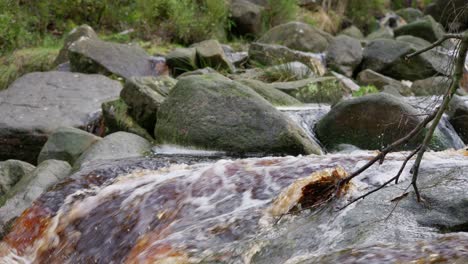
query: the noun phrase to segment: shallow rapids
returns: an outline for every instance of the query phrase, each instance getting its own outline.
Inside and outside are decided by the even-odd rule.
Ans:
[[[117,161],[89,168],[75,174],[40,197],[14,224],[12,230],[0,244],[0,258],[2,263],[313,263],[335,263],[348,255],[354,257],[354,263],[385,262],[424,259],[428,247],[418,246],[431,241],[444,241],[445,247],[431,247],[432,254],[452,260],[462,260],[468,258],[468,238],[461,231],[444,233],[436,220],[444,220],[446,231],[468,220],[466,187],[468,182],[462,172],[468,168],[468,160],[464,151],[450,151],[426,154],[421,173],[423,194],[436,210],[436,216],[432,216],[420,205],[416,204],[411,190],[406,190],[408,171],[404,171],[401,183],[341,211],[336,209],[347,201],[394,176],[407,153],[394,153],[388,156],[384,164],[372,167],[353,182],[345,197],[328,198],[314,188],[307,193],[310,197],[302,198],[309,184],[327,178],[332,184],[370,159],[375,153],[360,151],[349,154],[333,154],[322,156],[259,158],[211,161],[190,164],[177,164],[159,159],[137,159],[125,162]],[[318,210],[306,210],[302,205],[312,197],[320,202],[331,200]],[[399,206],[387,221],[382,221],[394,204],[393,200],[406,192]],[[447,213],[438,207],[447,199],[458,207]],[[375,254],[380,247],[385,254]],[[448,193],[454,197],[442,197]]]

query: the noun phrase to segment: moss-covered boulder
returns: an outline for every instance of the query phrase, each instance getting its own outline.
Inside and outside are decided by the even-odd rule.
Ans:
[[[263,43],[283,45],[291,49],[307,52],[325,52],[333,37],[329,34],[308,24],[300,22],[291,22],[279,25],[271,29],[262,36],[257,42]]]
[[[103,41],[98,39],[83,37],[73,43],[68,47],[71,70],[75,72],[88,73],[97,73],[105,75],[115,75],[127,79],[134,76],[155,76],[157,73],[149,55],[141,47],[134,45],[122,44]]]
[[[248,87],[215,74],[209,74],[200,76],[183,77],[171,91],[169,96],[161,106],[157,116],[158,120],[155,131],[155,137],[159,142],[219,150],[235,153],[307,154],[314,153],[321,153],[320,147],[308,137],[302,129],[285,115],[276,109],[267,101]]]
[[[57,57],[55,60],[55,65],[58,65],[67,62],[69,58],[68,57],[68,49],[72,43],[76,41],[82,37],[94,39],[98,39],[98,37],[94,30],[89,26],[87,25],[82,25],[80,26],[75,28],[71,31],[69,32],[64,41],[64,44]]]
[[[399,27],[394,30],[395,36],[397,37],[403,35],[409,35],[421,38],[426,40],[430,42],[434,42],[441,38],[445,33],[445,29],[430,16],[426,16],[426,17],[416,20],[415,21]]]
[[[332,69],[349,77],[351,77],[353,73],[357,66],[361,63],[363,56],[363,50],[360,41],[351,37],[343,35],[340,35],[334,38],[327,50],[327,66]]]
[[[264,7],[246,0],[233,0],[230,6],[230,13],[233,23],[231,31],[234,35],[239,36],[250,37],[250,38],[258,36],[261,32],[262,28],[262,14],[264,10]]]
[[[343,35],[344,35],[357,39],[363,39],[364,37],[364,35],[361,30],[357,27],[353,25],[351,25],[343,30],[338,34]]]
[[[17,160],[8,160],[0,162],[0,198],[4,195],[18,182],[24,177],[28,177],[32,172],[35,168],[35,166],[25,162]]]
[[[102,109],[104,122],[106,130],[106,134],[114,133],[120,131],[124,131],[136,134],[148,140],[152,141],[153,139],[151,135],[143,128],[130,116],[128,107],[122,99],[118,99],[113,101],[109,101],[102,104]]]
[[[195,48],[177,48],[169,53],[166,57],[166,62],[171,70],[173,75],[177,76],[185,72],[189,72],[197,69],[197,53]]]
[[[272,104],[276,106],[283,106],[298,105],[303,104],[299,100],[283,92],[276,89],[270,85],[266,83],[260,81],[254,80],[244,79],[239,81],[240,83],[249,87],[252,89]]]
[[[148,133],[153,134],[156,121],[156,114],[159,107],[169,93],[170,89],[176,84],[177,81],[167,76],[160,76],[158,77],[131,77],[126,83],[120,94],[122,99],[127,105],[129,108],[129,113],[137,123],[148,131]]]
[[[367,69],[357,74],[357,80],[360,85],[373,85],[381,91],[383,91],[386,87],[390,86],[396,89],[401,95],[408,96],[412,94],[410,87],[406,86],[402,82],[376,72],[369,69]]]
[[[234,65],[228,60],[220,43],[216,40],[207,40],[191,45],[196,49],[197,57],[197,62],[198,68],[210,67],[218,71],[222,71],[232,73],[235,71]]]
[[[316,126],[316,131],[318,139],[329,149],[334,149],[341,144],[350,144],[363,149],[376,150],[383,148],[406,135],[418,125],[422,120],[420,112],[405,102],[401,99],[386,93],[378,93],[369,95],[340,102],[332,108],[330,112],[319,121]],[[453,147],[446,145],[448,141],[439,137],[443,137],[442,133],[437,132],[437,136],[433,140],[431,147],[437,150]],[[398,149],[411,149],[421,142],[425,134],[421,132],[414,140]]]
[[[396,11],[396,14],[404,19],[407,23],[411,23],[423,17],[424,16],[423,12],[418,9],[414,8],[405,8]]]
[[[50,135],[46,143],[42,149],[39,155],[37,164],[39,164],[46,160],[50,160],[50,159],[67,161],[69,164],[73,165],[80,155],[101,138],[82,130],[76,128],[70,127],[62,127],[57,129],[54,133]]]
[[[392,39],[394,38],[394,34],[393,29],[392,29],[388,27],[383,27],[379,29],[370,33],[366,38],[369,41],[380,39]]]

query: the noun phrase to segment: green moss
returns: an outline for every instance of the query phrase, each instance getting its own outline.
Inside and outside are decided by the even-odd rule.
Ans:
[[[365,86],[361,86],[359,89],[359,90],[353,92],[352,95],[354,97],[358,97],[373,93],[377,93],[379,92],[378,88],[377,88],[373,85],[369,85]]]
[[[6,89],[12,82],[26,73],[40,71],[49,71],[55,68],[54,61],[60,49],[53,47],[55,48],[34,48],[18,50],[10,54],[0,57],[0,90]]]

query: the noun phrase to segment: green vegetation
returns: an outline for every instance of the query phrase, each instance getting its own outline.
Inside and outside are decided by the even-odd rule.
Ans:
[[[59,48],[34,48],[18,50],[6,56],[0,58],[0,90],[6,89],[14,80],[27,73],[37,71],[47,71],[51,70],[55,67],[54,62],[55,59],[58,54]]]
[[[327,80],[317,83],[309,83],[309,85],[299,90],[294,96],[301,101],[307,103],[326,103],[334,105],[340,101],[343,97],[344,93],[345,93],[337,80],[333,79],[334,80]]]
[[[354,97],[360,97],[369,94],[373,93],[377,93],[380,91],[373,85],[368,85],[366,86],[361,86],[359,89],[359,90],[353,92],[352,95]]]
[[[297,4],[297,0],[268,0],[268,6],[265,10],[262,16],[263,16],[264,29],[265,31],[272,27],[289,21],[294,20],[298,13],[299,9]]]

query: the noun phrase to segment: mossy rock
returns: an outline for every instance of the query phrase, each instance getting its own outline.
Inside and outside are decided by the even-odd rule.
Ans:
[[[308,137],[301,128],[285,115],[275,108],[267,101],[248,87],[223,77],[218,74],[209,74],[198,76],[192,76],[181,78],[161,107],[158,112],[158,120],[155,131],[155,137],[161,143],[167,143],[208,149],[221,150],[236,154],[257,153],[280,154],[302,154],[321,153],[320,147]]]
[[[35,168],[35,166],[25,162],[17,160],[9,160],[5,161],[0,161],[0,198],[4,195],[17,183],[24,177],[28,177],[32,172]]]
[[[394,31],[396,37],[404,35],[409,35],[421,38],[426,40],[432,43],[442,38],[445,33],[443,26],[438,23],[430,16],[426,16],[426,17],[416,20],[415,21],[399,27],[396,29]]]
[[[249,87],[271,103],[276,106],[283,106],[300,105],[303,103],[291,96],[285,93],[274,88],[268,84],[260,81],[254,80],[244,79],[238,81],[241,83]]]
[[[166,63],[170,68],[174,76],[177,76],[185,72],[189,72],[197,69],[197,54],[195,48],[177,48],[170,52],[166,57]]]

